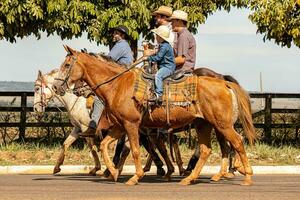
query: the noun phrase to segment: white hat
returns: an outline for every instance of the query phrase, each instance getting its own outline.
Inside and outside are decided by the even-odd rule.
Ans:
[[[165,25],[162,25],[158,27],[159,28],[153,29],[150,31],[156,34],[169,43],[171,43],[170,33],[170,29]]]
[[[172,15],[170,19],[172,20],[173,19],[177,19],[182,20],[187,22],[188,20],[188,14],[185,12],[181,10],[175,10]]]

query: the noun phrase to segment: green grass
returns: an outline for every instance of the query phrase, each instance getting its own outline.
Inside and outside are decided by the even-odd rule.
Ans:
[[[59,155],[61,148],[61,144],[55,143],[50,146],[42,145],[44,144],[28,143],[24,144],[16,143],[12,143],[8,145],[0,145],[0,165],[54,165]],[[246,151],[252,165],[300,165],[300,148],[286,145],[284,146],[276,147],[264,144],[258,143],[252,147],[246,145]],[[93,159],[89,155],[89,150],[86,145],[81,148],[71,147],[67,152],[64,164],[75,165],[80,165],[84,164],[89,165],[93,165]],[[219,146],[215,143],[212,144],[212,153],[207,163],[209,165],[219,165],[221,156]],[[186,145],[180,145],[181,155],[185,165],[187,164],[189,159],[193,153],[193,150]],[[141,158],[144,163],[147,157],[147,153],[142,147],[141,152]],[[125,164],[132,164],[133,162],[130,154]],[[113,151],[111,149],[110,154],[112,155]],[[103,163],[102,158],[101,161]]]

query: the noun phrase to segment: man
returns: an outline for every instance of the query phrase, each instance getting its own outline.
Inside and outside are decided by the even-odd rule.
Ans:
[[[115,44],[108,54],[108,56],[121,65],[128,66],[133,63],[133,54],[129,45],[126,39],[129,39],[129,32],[127,27],[121,25],[115,28],[114,29],[113,36],[113,40]],[[94,137],[95,135],[96,130],[98,122],[104,109],[104,102],[96,96],[94,102],[93,107],[93,111],[91,117],[91,121],[89,122],[89,126],[87,130],[84,132],[80,134],[80,136],[85,137]]]
[[[177,70],[180,69],[185,71],[192,72],[195,66],[196,56],[196,43],[195,39],[191,33],[187,30],[188,15],[187,13],[181,10],[177,10],[172,13],[171,19],[173,31],[177,33],[177,38],[174,44],[175,61]]]
[[[126,65],[126,66],[130,65],[133,61],[133,54],[129,45],[126,39],[129,39],[129,32],[127,27],[122,25],[115,28],[114,27],[113,37],[113,41],[116,43],[108,54],[108,56],[112,58],[113,60],[122,65]]]
[[[172,47],[173,47],[175,37],[175,33],[173,32],[171,23],[170,22],[170,18],[172,15],[172,8],[167,6],[161,6],[155,11],[154,11],[152,15],[154,15],[157,27],[162,26],[166,26],[168,27],[170,31],[169,42]]]

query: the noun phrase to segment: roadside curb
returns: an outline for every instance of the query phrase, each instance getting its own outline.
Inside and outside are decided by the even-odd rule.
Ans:
[[[0,166],[0,174],[52,174],[54,166],[52,165],[39,165],[35,166]],[[300,165],[294,165],[290,166],[253,166],[253,170],[254,174],[300,174]],[[94,166],[80,165],[65,165],[61,167],[61,172],[58,174],[75,174],[88,173]],[[204,166],[200,174],[214,174],[218,172],[220,168],[219,166]],[[124,174],[133,174],[135,171],[135,165],[125,165],[122,172]],[[152,165],[151,170],[146,174],[156,174],[156,167]],[[97,172],[97,174],[101,174],[106,169],[103,165],[101,171]],[[176,167],[175,173],[179,174],[178,173],[178,169]]]

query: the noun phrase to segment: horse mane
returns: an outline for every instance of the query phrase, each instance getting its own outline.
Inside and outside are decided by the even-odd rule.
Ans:
[[[51,76],[59,71],[59,69],[54,69],[52,70],[48,73],[45,75]]]
[[[87,55],[91,55],[102,61],[107,63],[111,65],[112,66],[116,67],[120,67],[123,65],[121,65],[114,60],[110,57],[106,55],[102,54],[89,54]]]

